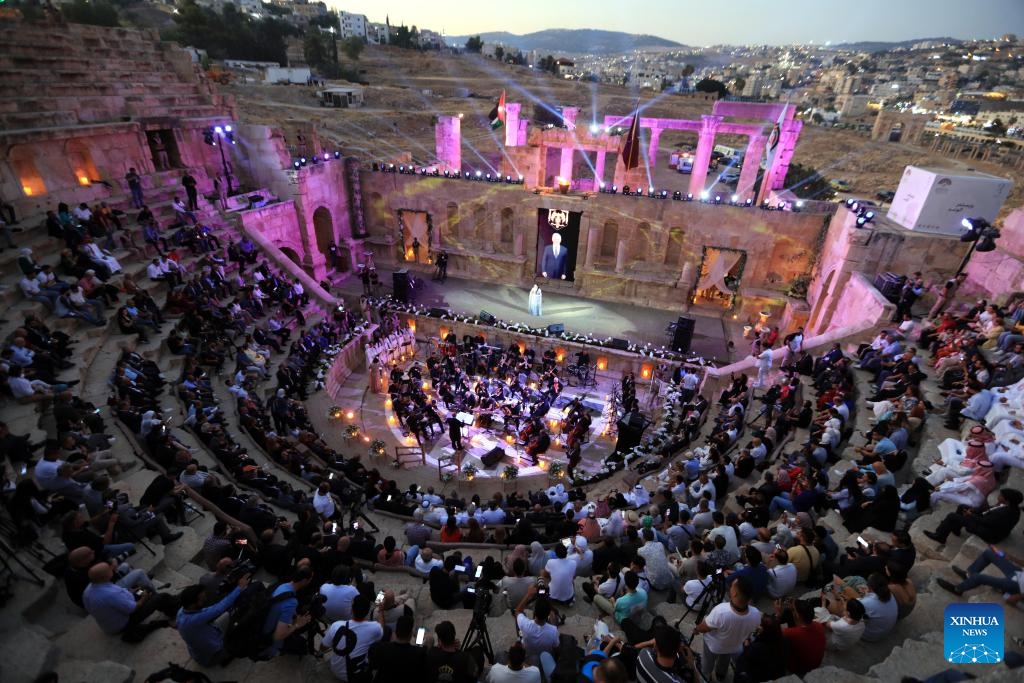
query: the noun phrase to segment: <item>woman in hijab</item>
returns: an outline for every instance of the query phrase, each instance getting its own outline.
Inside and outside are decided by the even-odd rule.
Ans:
[[[529,565],[530,552],[527,546],[521,544],[515,546],[510,554],[506,556],[503,562],[506,574],[511,576],[514,575],[513,565],[516,559],[521,559]]]
[[[548,553],[539,541],[534,541],[530,546],[530,553],[528,563],[530,574],[534,576],[540,576],[541,572],[549,559]]]

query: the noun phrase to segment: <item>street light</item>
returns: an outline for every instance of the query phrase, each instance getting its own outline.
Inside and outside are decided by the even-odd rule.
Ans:
[[[218,148],[220,153],[227,190],[227,195],[230,196],[233,191],[229,166],[224,150],[224,143],[235,144],[233,127],[229,124],[218,125],[208,129],[204,132],[204,140],[207,144]],[[302,165],[306,165],[304,159]]]
[[[968,230],[960,238],[960,242],[971,242],[971,246],[961,262],[955,274],[958,275],[963,272],[974,252],[990,252],[996,249],[995,239],[1001,236],[1001,232],[986,220],[982,218],[965,218],[960,223]]]

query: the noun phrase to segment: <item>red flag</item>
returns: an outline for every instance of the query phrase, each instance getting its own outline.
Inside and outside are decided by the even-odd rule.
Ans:
[[[495,130],[503,125],[506,119],[505,106],[505,91],[503,90],[498,102],[488,115],[489,119],[490,127]]]
[[[624,140],[621,153],[625,168],[627,171],[638,167],[640,158],[639,111],[638,106],[636,111],[629,130]]]

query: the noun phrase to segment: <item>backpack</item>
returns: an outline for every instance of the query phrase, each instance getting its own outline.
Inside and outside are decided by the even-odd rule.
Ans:
[[[817,563],[813,562],[813,557],[806,546],[801,544],[800,546],[807,555],[810,565],[808,575],[804,583],[809,588],[819,588],[825,585],[831,578],[831,576],[826,577],[824,567],[824,555],[819,552],[819,559]]]
[[[372,679],[372,672],[368,665],[367,653],[355,658],[351,656],[352,651],[356,648],[358,640],[357,634],[348,626],[350,622],[346,621],[343,625],[339,627],[334,636],[331,645],[332,650],[336,655],[344,658],[346,663],[347,679],[349,683],[369,683]],[[339,650],[338,646],[343,638],[345,642],[345,647]]]
[[[232,657],[257,659],[263,651],[270,647],[273,641],[273,631],[263,634],[263,626],[274,604],[296,597],[294,591],[286,591],[274,597],[272,589],[259,582],[253,584],[239,596],[231,610],[228,624],[225,630],[224,645],[225,649]]]

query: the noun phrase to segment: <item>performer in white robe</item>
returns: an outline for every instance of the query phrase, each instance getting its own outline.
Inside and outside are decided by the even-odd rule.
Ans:
[[[539,286],[536,283],[531,290],[528,299],[528,309],[530,314],[534,316],[542,316],[542,292]]]

